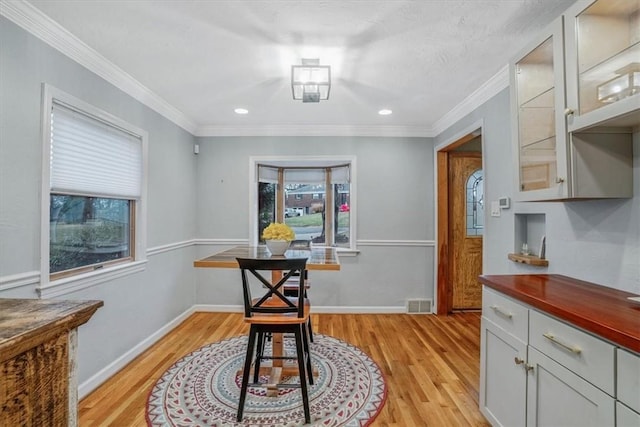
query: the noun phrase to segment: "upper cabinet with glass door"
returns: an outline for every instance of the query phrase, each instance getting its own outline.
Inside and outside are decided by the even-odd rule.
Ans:
[[[566,14],[555,21],[511,63],[512,130],[517,177],[516,200],[524,201],[633,197],[633,127],[640,124],[640,100],[634,80],[639,73],[632,72],[626,77],[629,85],[617,87],[613,83],[620,83],[610,75],[638,66],[640,62],[637,37],[638,27],[638,0],[599,0],[586,3],[580,1],[579,19]],[[601,1],[609,6],[618,5],[615,19],[626,24],[611,24],[611,28],[624,29],[624,36],[616,49],[605,32],[595,35],[591,27],[586,24],[602,19],[602,11],[614,9],[600,6]],[[633,15],[623,19],[620,15],[623,3],[636,5]],[[580,57],[580,76],[568,68],[573,56]],[[580,107],[568,107],[568,100],[580,98]],[[598,56],[588,49],[600,48]],[[634,58],[639,61],[623,66],[619,64],[630,62]],[[594,18],[586,12],[598,11]],[[575,26],[564,25],[570,20]],[[618,64],[609,67],[609,62]]]
[[[640,0],[580,0],[565,12],[565,23],[567,32],[566,45],[567,89],[568,131],[577,131],[596,126],[640,126]]]
[[[564,115],[564,92],[563,26],[561,17],[550,25],[544,33],[522,51],[510,65],[512,116],[512,128],[513,136],[517,142],[517,147],[514,151],[518,171],[517,178],[518,200],[539,200],[563,198],[567,197],[565,179],[567,175],[566,146],[566,131]]]

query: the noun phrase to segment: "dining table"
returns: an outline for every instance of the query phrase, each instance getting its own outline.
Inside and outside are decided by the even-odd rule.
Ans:
[[[240,245],[213,254],[201,259],[194,261],[193,266],[199,268],[239,268],[237,258],[269,259],[296,258],[307,258],[306,270],[340,271],[340,266],[336,247],[314,246],[307,248],[289,248],[284,255],[277,256],[270,253],[266,246],[260,245],[256,246]],[[275,359],[260,368],[260,374],[270,376],[267,385],[267,396],[277,396],[278,392],[277,385],[283,376],[298,376],[298,369],[295,362],[286,362],[282,359]],[[284,355],[284,339],[282,334],[273,334],[272,341],[272,355],[278,357]],[[276,283],[282,276],[282,271],[273,271],[272,276],[272,283]]]

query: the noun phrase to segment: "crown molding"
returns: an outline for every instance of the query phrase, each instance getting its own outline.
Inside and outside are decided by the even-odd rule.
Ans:
[[[24,1],[4,1],[0,2],[0,14],[51,46],[132,97],[187,131],[193,134],[197,126],[190,118],[157,95],[110,61],[32,5]]]
[[[459,104],[442,117],[434,124],[433,129],[435,135],[439,135],[453,125],[462,119],[467,115],[479,107],[501,91],[509,86],[509,69],[508,64],[500,69],[497,73],[466,98]]]
[[[352,136],[356,137],[360,136],[375,137],[433,137],[435,135],[431,129],[427,127],[387,126],[325,125],[265,125],[263,126],[250,126],[246,127],[232,126],[200,126],[196,131],[195,136],[204,137],[243,136]]]
[[[129,95],[195,136],[205,137],[236,136],[356,136],[379,137],[435,137],[463,118],[509,85],[508,64],[459,104],[439,119],[434,126],[374,126],[340,125],[271,125],[242,127],[234,126],[199,125],[186,115],[171,105],[127,73],[80,40],[59,24],[25,1],[11,1],[1,0],[0,5],[0,14]]]

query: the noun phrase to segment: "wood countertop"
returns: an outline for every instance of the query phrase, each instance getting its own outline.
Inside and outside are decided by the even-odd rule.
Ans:
[[[479,279],[483,284],[515,299],[556,317],[621,346],[640,353],[640,304],[627,299],[631,296],[638,296],[631,293],[560,275],[482,275]]]
[[[53,337],[65,331],[71,330],[87,322],[99,307],[103,306],[103,301],[75,301],[44,299],[0,299],[0,361],[4,361],[13,357],[41,342],[48,337]]]

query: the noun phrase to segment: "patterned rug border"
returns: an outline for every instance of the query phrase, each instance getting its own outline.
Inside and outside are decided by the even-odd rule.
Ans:
[[[346,347],[355,349],[367,357],[368,361],[375,366],[380,377],[383,389],[379,403],[374,414],[358,425],[361,427],[368,427],[377,419],[387,402],[388,394],[388,387],[386,377],[379,364],[367,353],[359,347],[341,339],[329,335],[319,334],[315,333],[313,337],[326,338],[337,341]],[[213,345],[240,339],[247,339],[247,335],[237,335],[221,340],[202,345],[196,349],[180,357],[168,368],[163,371],[160,377],[156,378],[147,394],[147,398],[145,402],[145,419],[147,426],[152,426],[152,422],[150,418],[150,401],[153,393],[161,380],[171,371],[179,368],[183,361],[191,359],[204,349]],[[260,427],[260,424],[250,424],[244,423],[233,423],[234,426],[239,426]],[[320,425],[313,422],[309,424],[300,424],[312,426]],[[346,425],[346,422],[339,425],[342,426]],[[243,361],[245,356],[242,356]]]

